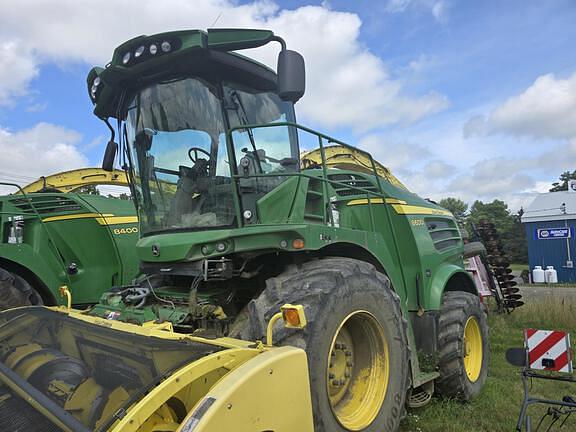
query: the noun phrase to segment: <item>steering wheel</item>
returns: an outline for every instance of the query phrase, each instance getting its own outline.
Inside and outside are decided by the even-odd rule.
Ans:
[[[195,164],[198,160],[198,152],[199,152],[205,155],[210,159],[211,156],[209,152],[204,149],[197,147],[191,147],[188,152],[188,155],[190,159]],[[193,152],[194,156],[192,154]]]

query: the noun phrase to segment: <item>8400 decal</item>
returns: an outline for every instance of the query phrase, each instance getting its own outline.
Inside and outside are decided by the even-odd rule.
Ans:
[[[127,234],[138,233],[139,231],[138,227],[130,227],[126,228],[117,228],[112,230],[115,235]]]

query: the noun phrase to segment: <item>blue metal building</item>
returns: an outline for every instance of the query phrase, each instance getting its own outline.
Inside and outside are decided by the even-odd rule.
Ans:
[[[552,266],[556,269],[559,283],[576,283],[576,270],[575,266],[576,256],[576,240],[575,236],[576,216],[576,192],[561,191],[563,192],[552,192],[538,195],[532,203],[526,208],[521,220],[525,226],[528,245],[529,262],[531,272],[538,264],[544,269],[548,266]]]

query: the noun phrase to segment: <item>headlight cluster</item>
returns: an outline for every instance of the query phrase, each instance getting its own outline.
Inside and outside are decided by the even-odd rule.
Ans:
[[[222,253],[229,249],[230,245],[228,242],[223,241],[217,243],[207,244],[202,246],[201,249],[202,254],[207,255],[214,253],[212,252]]]
[[[167,40],[165,40],[159,43],[157,42],[151,43],[148,45],[139,45],[133,50],[125,52],[122,57],[122,64],[127,65],[132,64],[149,57],[153,57],[160,53],[169,53],[173,48],[173,43]]]
[[[99,77],[97,77],[93,80],[92,85],[90,91],[90,92],[92,99],[96,99],[96,97],[99,87],[101,80]]]

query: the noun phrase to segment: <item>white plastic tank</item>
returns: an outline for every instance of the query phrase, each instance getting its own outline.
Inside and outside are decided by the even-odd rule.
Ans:
[[[553,284],[558,283],[557,272],[554,268],[553,266],[547,266],[545,272],[545,277],[546,283]]]
[[[545,272],[542,268],[541,266],[535,266],[532,273],[532,279],[533,283],[544,283],[545,281]]]

